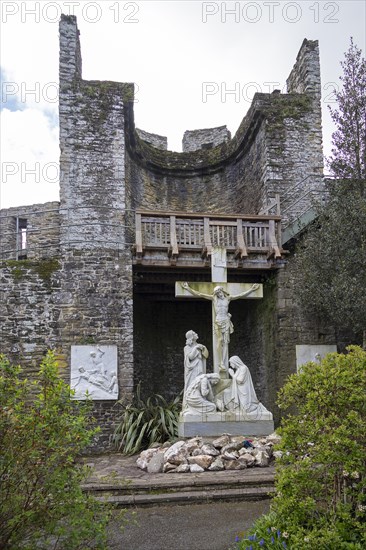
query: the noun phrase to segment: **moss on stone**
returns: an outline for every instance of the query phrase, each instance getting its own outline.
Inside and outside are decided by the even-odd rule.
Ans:
[[[55,360],[57,364],[59,371],[63,372],[67,372],[69,366],[66,355],[60,348],[57,348],[54,353],[55,355]]]
[[[98,97],[99,93],[99,90],[94,86],[83,85],[82,90],[83,94],[87,96],[87,97],[94,98]]]
[[[95,336],[89,336],[82,337],[78,343],[80,345],[93,345],[97,343],[96,340]]]
[[[312,100],[310,96],[306,94],[289,94],[285,95],[280,95],[273,98],[270,105],[263,110],[270,121],[277,122],[283,124],[283,120],[287,118],[298,119],[311,110],[312,106]]]
[[[15,281],[17,281],[21,279],[26,276],[27,271],[31,266],[31,262],[28,260],[7,260],[5,263],[6,267],[7,266],[11,269],[11,273]]]
[[[15,281],[19,280],[26,277],[29,270],[31,270],[39,276],[45,282],[49,283],[51,278],[52,274],[60,268],[60,264],[58,259],[53,258],[36,261],[27,259],[23,260],[6,260],[5,265],[11,269],[11,273]]]
[[[47,259],[37,262],[32,266],[34,271],[46,282],[50,282],[51,277],[54,272],[60,269],[60,264],[58,259],[53,258]]]

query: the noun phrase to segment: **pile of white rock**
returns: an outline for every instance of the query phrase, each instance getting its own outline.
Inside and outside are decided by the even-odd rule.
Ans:
[[[275,433],[268,436],[257,438],[246,438],[225,434],[215,439],[205,442],[202,437],[195,437],[188,440],[180,440],[172,445],[168,442],[162,445],[157,444],[142,452],[137,460],[137,467],[150,473],[194,473],[206,471],[240,470],[250,467],[267,467],[276,457],[280,456],[282,452],[273,450],[274,445],[280,442],[280,437]]]

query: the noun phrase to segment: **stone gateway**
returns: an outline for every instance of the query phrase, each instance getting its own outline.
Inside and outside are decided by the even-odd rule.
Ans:
[[[242,390],[243,366],[228,366],[229,356],[237,356],[244,365],[248,365],[257,401],[279,421],[275,398],[287,375],[296,371],[296,345],[331,345],[335,341],[332,329],[305,318],[297,306],[293,290],[293,243],[299,236],[302,217],[311,204],[312,195],[323,189],[320,68],[318,42],[304,39],[288,79],[286,93],[257,93],[233,138],[225,127],[186,131],[181,154],[167,149],[167,138],[134,128],[134,84],[83,79],[80,37],[75,16],[62,16],[60,23],[60,86],[59,109],[60,131],[60,201],[0,210],[0,349],[12,362],[21,364],[28,378],[35,377],[40,360],[50,347],[57,352],[60,373],[80,397],[86,390],[93,393],[93,412],[102,430],[94,449],[105,450],[114,427],[116,399],[131,400],[139,380],[143,398],[157,392],[171,399],[184,388],[183,344],[186,333],[193,329],[210,353],[201,373],[212,386],[221,370],[236,391],[226,414],[236,414],[237,404],[246,406]],[[198,299],[180,286],[180,296],[175,297],[175,283],[189,280],[189,288],[213,297],[215,286],[221,286],[225,298],[247,293],[244,300],[233,300],[212,312],[217,335],[212,332],[210,299]],[[225,263],[215,250],[226,250]],[[210,271],[213,256],[215,276]],[[223,392],[223,403],[230,397]]]

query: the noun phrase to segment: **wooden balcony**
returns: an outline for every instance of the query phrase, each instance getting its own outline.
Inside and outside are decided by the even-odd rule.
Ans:
[[[281,248],[281,217],[277,215],[226,215],[210,216],[202,214],[172,213],[137,211],[136,216],[136,236],[133,248],[134,264],[154,266],[203,267],[209,265],[213,246],[223,246],[227,249],[228,267],[237,267],[255,269],[273,269],[279,266],[284,252]]]

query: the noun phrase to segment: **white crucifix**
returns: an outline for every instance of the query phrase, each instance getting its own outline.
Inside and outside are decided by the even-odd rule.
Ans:
[[[244,298],[263,298],[263,288],[261,284],[236,283],[227,283],[226,249],[222,247],[217,247],[213,249],[211,259],[211,274],[212,282],[186,283],[188,282],[176,282],[175,293],[175,297],[193,297],[210,300],[212,303],[212,325],[213,347],[213,360],[214,372],[220,374],[221,378],[228,378],[229,356],[229,349],[230,335],[234,330],[229,311],[229,305],[232,300]]]

